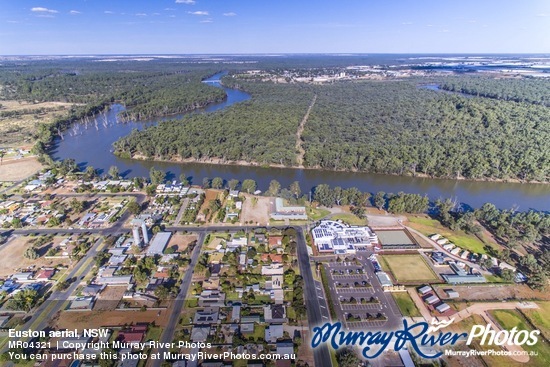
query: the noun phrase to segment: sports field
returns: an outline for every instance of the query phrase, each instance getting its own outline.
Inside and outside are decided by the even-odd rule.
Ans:
[[[380,258],[382,267],[387,271],[392,273],[397,282],[411,282],[409,283],[435,282],[440,281],[438,277],[425,261],[421,255],[415,254],[409,255],[381,255]]]

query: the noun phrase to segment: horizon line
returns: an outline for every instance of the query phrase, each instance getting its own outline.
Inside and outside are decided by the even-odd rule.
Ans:
[[[550,56],[550,52],[488,52],[484,53],[476,52],[261,52],[257,53],[251,52],[249,53],[134,53],[78,53],[56,54],[0,54],[0,57],[44,57],[48,56],[53,57],[72,57],[76,56],[83,57],[106,56],[269,56],[292,55],[321,55],[344,56],[357,56],[380,55],[539,55]]]

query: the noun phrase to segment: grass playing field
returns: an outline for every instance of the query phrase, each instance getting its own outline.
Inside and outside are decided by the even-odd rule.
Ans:
[[[382,267],[387,271],[391,272],[396,280],[396,281],[401,282],[419,283],[428,282],[435,282],[440,281],[438,277],[425,261],[421,255],[415,254],[410,255],[384,255],[380,256]]]

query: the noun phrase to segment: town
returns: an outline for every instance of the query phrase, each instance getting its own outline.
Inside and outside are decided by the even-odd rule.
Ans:
[[[21,351],[47,356],[36,362],[44,366],[67,366],[75,362],[70,358],[47,358],[53,354],[95,356],[77,363],[90,367],[105,351],[127,357],[109,361],[120,366],[161,366],[161,361],[146,357],[158,353],[172,356],[205,355],[215,350],[217,355],[272,355],[272,360],[198,360],[175,358],[162,362],[174,366],[253,366],[337,366],[336,354],[325,345],[312,350],[309,346],[312,326],[339,320],[348,330],[391,330],[399,327],[403,320],[448,322],[450,330],[465,330],[473,323],[486,322],[496,330],[503,330],[502,315],[524,318],[548,335],[536,319],[549,305],[548,295],[527,286],[528,277],[500,253],[495,242],[447,228],[425,215],[390,214],[375,203],[360,210],[349,205],[323,206],[317,201],[299,200],[270,190],[264,194],[251,182],[226,181],[216,178],[200,186],[177,180],[166,181],[158,171],[151,170],[151,181],[121,179],[115,167],[105,176],[46,169],[26,180],[3,184],[0,211],[1,240],[0,253],[1,285],[0,316],[2,359]],[[46,350],[8,348],[17,330],[56,331],[39,340],[48,342]],[[411,366],[421,358],[406,349],[386,352],[370,365],[381,366]],[[93,336],[82,331],[101,327],[102,331]],[[28,344],[39,339],[29,336],[18,338]],[[510,357],[517,362],[525,362],[527,355]],[[63,334],[63,330],[80,330],[78,335]]]

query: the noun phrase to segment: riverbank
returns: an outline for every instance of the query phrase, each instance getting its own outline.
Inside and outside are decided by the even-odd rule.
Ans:
[[[186,158],[174,157],[170,159],[163,159],[159,157],[150,158],[139,154],[135,154],[123,157],[127,158],[142,161],[172,163],[193,163],[219,165],[250,167],[273,168],[322,171],[331,172],[362,173],[386,176],[402,177],[439,180],[446,180],[472,182],[486,182],[503,183],[526,184],[531,184],[550,185],[550,182],[534,181],[524,181],[517,179],[509,179],[487,178],[478,179],[468,178],[462,176],[458,177],[444,177],[432,176],[422,173],[403,175],[388,173],[381,173],[357,170],[331,169],[318,166],[291,166],[280,164],[269,163],[269,164],[252,161],[240,160],[235,161],[222,158],[213,157],[205,158]]]

